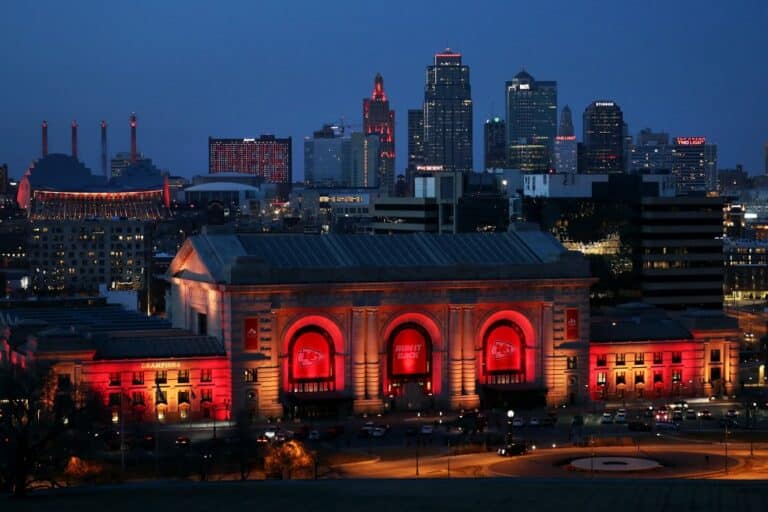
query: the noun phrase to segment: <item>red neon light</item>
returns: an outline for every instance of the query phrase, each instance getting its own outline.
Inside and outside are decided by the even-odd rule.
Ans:
[[[702,145],[706,144],[706,137],[675,137],[675,145]]]

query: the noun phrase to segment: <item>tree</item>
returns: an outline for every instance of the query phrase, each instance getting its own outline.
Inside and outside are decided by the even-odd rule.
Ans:
[[[265,472],[267,476],[280,474],[282,479],[287,480],[291,478],[298,470],[308,470],[312,468],[313,461],[311,455],[307,452],[302,444],[293,440],[270,448],[268,453],[265,458]]]
[[[88,418],[86,412],[93,413],[92,407],[80,407],[75,399],[77,395],[75,387],[65,378],[58,382],[54,377],[52,364],[34,363],[24,367],[13,365],[0,366],[0,437],[2,444],[0,451],[0,487],[18,496],[24,495],[31,484],[42,481],[54,486],[58,485],[56,478],[65,468],[70,456],[70,443],[56,442],[75,425],[82,429],[84,420]]]

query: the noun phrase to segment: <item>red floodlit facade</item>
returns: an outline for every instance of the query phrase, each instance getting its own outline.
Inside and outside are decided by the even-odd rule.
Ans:
[[[232,408],[260,416],[340,414],[433,408],[458,409],[526,402],[556,404],[587,399],[587,339],[589,278],[551,278],[360,282],[334,282],[331,275],[319,283],[271,284],[233,284],[240,272],[254,272],[260,263],[235,262],[222,283],[214,274],[218,271],[206,263],[207,254],[197,252],[195,239],[185,244],[168,270],[172,277],[169,316],[174,326],[194,331],[204,321],[207,333],[221,333],[231,370]],[[566,359],[580,353],[583,361],[578,370],[566,371]],[[566,316],[571,319],[571,330],[565,328]]]
[[[721,329],[691,330],[691,336],[682,339],[591,342],[589,352],[589,391],[591,400],[626,400],[641,399],[707,397],[714,395],[732,395],[738,380],[739,361],[738,356],[738,329]]]
[[[292,180],[292,139],[264,135],[257,139],[253,138],[231,139],[209,138],[209,173],[235,172],[245,174],[249,174],[263,177],[266,183],[290,184]]]

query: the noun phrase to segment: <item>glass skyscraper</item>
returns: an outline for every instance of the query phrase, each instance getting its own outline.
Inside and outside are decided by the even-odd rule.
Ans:
[[[612,101],[601,100],[591,103],[585,110],[583,117],[583,124],[584,172],[601,174],[601,173],[625,172],[625,158],[624,151],[625,141],[623,113],[618,105]]]
[[[506,126],[504,120],[497,117],[485,121],[484,128],[484,166],[485,170],[507,168]]]
[[[553,153],[555,138],[557,134],[557,83],[553,81],[536,81],[530,74],[523,70],[510,81],[506,82],[505,97],[507,120],[507,143],[510,151],[511,167],[517,167],[514,155],[544,155],[545,161],[536,163],[534,167],[546,169],[553,159]],[[536,146],[538,148],[525,149],[526,145]],[[540,146],[546,146],[546,151],[542,154]]]
[[[468,66],[462,64],[461,54],[447,50],[435,55],[433,65],[427,67],[423,110],[424,136],[424,153],[426,165],[440,167],[445,171],[454,171],[471,172],[473,168],[472,144],[473,138],[472,122],[473,110]]]

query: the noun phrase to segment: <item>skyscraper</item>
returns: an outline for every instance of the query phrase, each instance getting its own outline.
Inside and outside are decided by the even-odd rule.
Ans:
[[[424,113],[423,109],[412,109],[408,111],[408,162],[406,170],[406,181],[409,188],[413,183],[413,178],[418,166],[424,164]]]
[[[625,144],[625,132],[623,116],[621,109],[615,102],[602,100],[593,102],[585,110],[583,118],[584,172],[589,173],[603,173],[624,172],[625,166],[624,148]]]
[[[369,188],[383,186],[379,181],[384,175],[380,173],[381,167],[381,155],[385,152],[380,149],[382,142],[379,133],[366,133],[355,132],[350,135],[348,156],[345,152],[342,158],[349,158],[350,177],[349,182],[349,186],[354,187],[364,187]],[[391,187],[394,189],[394,182]]]
[[[523,70],[510,81],[506,82],[507,143],[511,147],[525,145],[547,146],[547,163],[540,166],[546,167],[552,159],[552,153],[557,132],[557,83],[553,81],[536,81],[527,71]],[[532,153],[518,148],[517,153]]]
[[[434,65],[427,66],[424,107],[424,142],[425,164],[432,166],[441,166],[444,171],[456,171],[471,172],[473,168],[472,153],[472,122],[473,110],[468,66],[462,64],[461,54],[447,50],[434,56]]]
[[[678,194],[686,194],[692,192],[708,192],[717,190],[717,147],[713,144],[708,144],[705,137],[675,137],[672,152],[672,173],[676,179]]]
[[[342,129],[337,126],[325,125],[319,130],[314,132],[312,137],[306,137],[304,141],[305,183],[309,186],[349,186],[351,170],[347,168],[348,158],[344,158],[350,147],[345,147]]]
[[[496,116],[494,118],[486,120],[484,127],[484,166],[485,170],[497,168],[507,168],[506,128],[505,121]]]
[[[229,139],[209,137],[209,173],[233,172],[262,176],[267,183],[290,184],[292,180],[292,161],[291,157],[292,143],[291,137],[285,138],[277,138],[272,135],[263,135],[259,138],[239,138]]]
[[[672,167],[672,147],[669,143],[669,134],[664,132],[654,132],[649,128],[643,128],[638,134],[636,138],[636,143],[631,147],[630,164],[630,172],[653,172],[661,170],[671,171]]]
[[[768,177],[768,143],[766,143],[764,147],[764,155],[765,165],[764,172]]]
[[[555,138],[554,151],[554,167],[558,173],[564,173],[575,174],[577,171],[577,143],[572,121],[572,116],[570,108],[566,105],[562,110],[558,134]]]
[[[365,135],[376,134],[380,137],[379,149],[380,153],[378,183],[387,194],[392,195],[394,188],[395,162],[395,112],[391,110],[384,90],[382,74],[377,73],[374,82],[374,87],[371,98],[363,99],[363,131]]]

